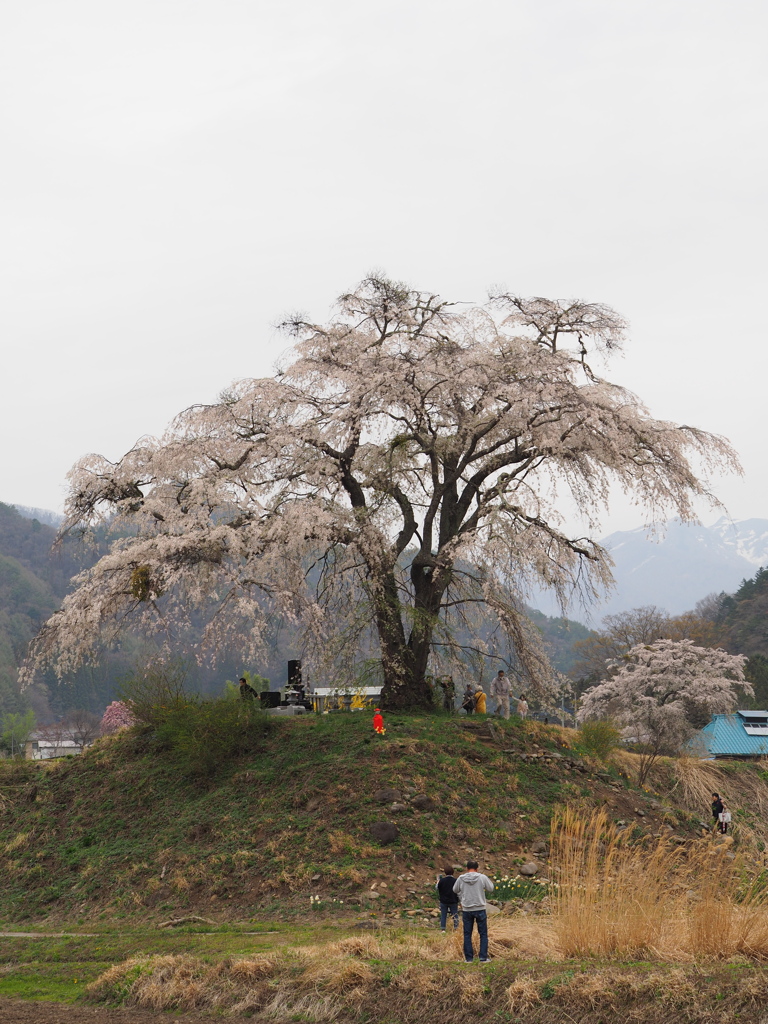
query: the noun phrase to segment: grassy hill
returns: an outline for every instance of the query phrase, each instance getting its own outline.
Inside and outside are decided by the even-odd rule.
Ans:
[[[85,755],[52,763],[0,762],[0,917],[6,920],[91,917],[97,914],[153,919],[194,912],[222,920],[307,913],[310,895],[319,895],[327,912],[354,909],[384,915],[433,906],[434,874],[447,863],[461,865],[471,853],[494,875],[514,877],[536,841],[547,841],[554,805],[569,803],[585,811],[603,806],[635,836],[668,834],[683,842],[699,836],[708,812],[708,788],[717,784],[729,797],[744,841],[763,844],[762,811],[768,804],[768,785],[753,765],[710,766],[702,780],[696,768],[680,773],[672,761],[661,767],[655,784],[669,793],[665,800],[632,784],[631,755],[619,754],[605,765],[578,747],[577,733],[532,722],[398,715],[388,717],[386,738],[374,737],[366,714],[346,714],[277,721],[253,753],[218,764],[212,776],[204,777],[151,736],[126,734],[103,740]],[[374,837],[370,827],[383,820],[396,824],[400,836],[385,846]],[[507,896],[542,896],[547,887],[518,881]],[[399,791],[401,811],[376,796],[386,787]],[[540,856],[539,879],[547,880],[546,857]]]

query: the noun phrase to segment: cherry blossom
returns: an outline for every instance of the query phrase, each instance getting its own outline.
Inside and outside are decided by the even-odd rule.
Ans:
[[[297,316],[284,325],[296,341],[273,377],[236,382],[214,404],[192,407],[179,415],[162,438],[144,437],[117,463],[89,454],[72,469],[65,530],[90,530],[106,522],[115,536],[110,552],[78,578],[62,609],[44,627],[33,646],[31,667],[49,662],[64,674],[97,654],[123,627],[190,636],[197,658],[236,644],[246,660],[263,650],[275,615],[300,628],[307,667],[337,682],[358,674],[361,659],[380,663],[383,707],[427,706],[431,700],[426,671],[449,672],[467,655],[481,656],[502,638],[514,650],[520,675],[533,692],[545,694],[558,685],[522,605],[531,586],[550,586],[564,603],[577,589],[587,601],[611,583],[609,556],[593,538],[569,534],[559,513],[558,490],[570,493],[594,533],[614,483],[633,495],[651,521],[673,514],[691,521],[697,497],[715,498],[693,465],[703,459],[711,473],[738,466],[730,445],[716,435],[652,418],[635,395],[599,377],[596,367],[621,345],[626,325],[618,314],[603,305],[497,295],[474,309],[375,276],[341,298],[331,323],[319,326]],[[490,617],[497,625],[492,643],[481,627]]]

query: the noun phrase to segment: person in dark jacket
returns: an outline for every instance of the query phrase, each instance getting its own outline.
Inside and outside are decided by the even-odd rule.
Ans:
[[[446,867],[444,875],[438,876],[436,887],[439,896],[440,906],[440,923],[441,931],[445,933],[448,914],[452,914],[454,930],[458,928],[459,922],[458,908],[460,900],[453,890],[455,880],[452,867]]]
[[[722,831],[720,816],[724,809],[724,805],[718,793],[713,792],[711,805],[714,822],[713,830],[720,832]]]
[[[464,692],[461,706],[465,710],[466,714],[472,714],[475,709],[474,693],[472,685],[468,684]]]
[[[241,677],[239,681],[240,698],[245,701],[254,701],[257,699],[258,695],[254,688],[249,685],[244,677]]]

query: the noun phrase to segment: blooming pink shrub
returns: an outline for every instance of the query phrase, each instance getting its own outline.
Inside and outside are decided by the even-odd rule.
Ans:
[[[129,727],[135,724],[136,720],[129,705],[123,701],[113,701],[106,709],[102,718],[100,728],[102,734],[108,734],[113,733],[123,728]]]

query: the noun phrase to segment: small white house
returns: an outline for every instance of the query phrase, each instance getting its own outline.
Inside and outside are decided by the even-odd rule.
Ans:
[[[50,730],[43,729],[32,733],[25,745],[25,758],[33,760],[43,760],[82,753],[81,746],[63,730],[59,735]]]
[[[60,757],[70,754],[80,754],[80,748],[74,741],[65,739],[56,741],[29,739],[25,746],[25,758],[35,760],[41,760]]]

